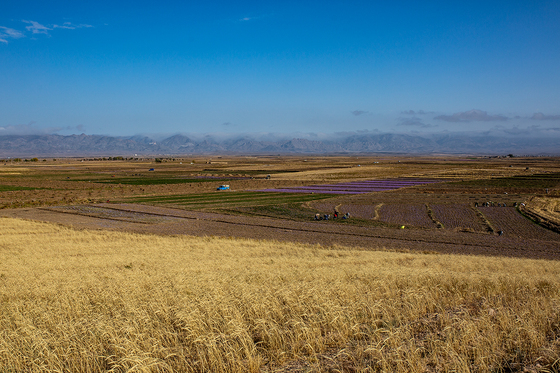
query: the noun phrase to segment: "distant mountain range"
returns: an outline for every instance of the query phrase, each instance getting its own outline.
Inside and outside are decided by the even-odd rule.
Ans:
[[[157,155],[218,154],[329,154],[361,153],[430,154],[438,153],[459,154],[477,154],[500,155],[506,154],[523,155],[560,155],[560,138],[523,138],[452,134],[424,136],[397,134],[370,134],[334,137],[328,140],[313,140],[297,138],[265,141],[256,139],[250,136],[232,137],[220,140],[210,135],[198,140],[187,136],[178,134],[159,141],[144,136],[116,137],[97,135],[16,135],[0,136],[0,157],[109,156]]]

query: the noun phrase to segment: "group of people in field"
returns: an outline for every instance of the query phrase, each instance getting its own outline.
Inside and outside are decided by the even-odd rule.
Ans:
[[[328,220],[332,219],[330,214],[326,214],[322,215],[318,213],[316,214],[315,215],[314,220],[318,221],[319,220]],[[340,213],[338,206],[334,208],[334,212],[332,217],[333,219],[334,220],[339,218],[341,213]],[[350,213],[348,212],[341,216],[342,219],[349,219],[350,217]]]
[[[483,207],[495,207],[493,206],[502,207],[507,207],[507,205],[504,201],[503,203],[497,202],[487,201],[489,202],[483,202],[480,206]],[[515,202],[512,207],[525,206],[525,205],[526,204],[522,203]],[[479,204],[480,203],[476,202],[474,204],[475,207],[479,207]]]
[[[486,202],[482,202],[481,207],[496,207],[494,206],[501,207],[507,207],[507,204],[504,202],[495,202],[490,201]],[[478,207],[478,202],[474,202],[474,207]],[[513,207],[517,207],[517,202],[515,202],[513,206]]]
[[[330,220],[332,215],[328,214],[324,214],[316,213],[314,217],[314,221],[326,220]],[[481,205],[484,207],[495,206],[501,206],[506,207],[506,203],[485,202]],[[336,205],[332,218],[334,220],[339,218],[341,213]],[[344,219],[349,219],[351,214],[347,212],[340,218]],[[500,236],[504,235],[504,230],[500,230],[496,233]],[[514,205],[514,207],[525,205],[524,203],[517,204],[517,201]],[[478,202],[475,202],[475,207],[479,206]]]

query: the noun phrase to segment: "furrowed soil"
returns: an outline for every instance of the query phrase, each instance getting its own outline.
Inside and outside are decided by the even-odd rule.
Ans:
[[[328,245],[341,245],[367,249],[383,247],[401,250],[556,259],[560,258],[560,234],[537,224],[512,207],[542,196],[548,198],[548,205],[553,205],[559,194],[560,168],[556,159],[509,158],[505,159],[472,158],[462,159],[387,157],[316,157],[312,158],[284,157],[226,157],[217,159],[167,159],[159,163],[138,159],[124,161],[76,160],[68,159],[21,164],[7,163],[0,167],[0,215],[52,222],[83,228],[95,228],[167,235],[221,236]],[[316,193],[272,193],[255,191],[267,188],[295,187],[364,180],[423,180],[440,182],[387,191],[355,195],[332,195]],[[350,219],[331,220],[335,208],[343,213],[350,212]],[[314,221],[314,214],[331,215],[330,220]],[[219,192],[215,188],[221,184],[230,184],[230,190]]]

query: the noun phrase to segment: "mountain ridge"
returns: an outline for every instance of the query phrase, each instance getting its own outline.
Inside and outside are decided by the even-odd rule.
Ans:
[[[198,140],[194,137],[178,134],[156,141],[147,136],[116,137],[103,135],[60,135],[56,134],[46,135],[10,135],[0,136],[0,157],[59,156],[167,155],[192,154],[291,154],[378,153],[414,154],[500,154],[504,153],[521,154],[560,154],[560,140],[553,138],[508,138],[478,134],[472,135],[450,134],[425,136],[402,134],[385,133],[381,134],[355,134],[330,138],[325,140],[313,140],[293,137],[271,140],[260,140],[247,135],[221,139],[208,135]]]

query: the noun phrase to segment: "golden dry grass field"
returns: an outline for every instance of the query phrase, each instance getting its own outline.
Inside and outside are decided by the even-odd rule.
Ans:
[[[349,248],[212,237],[162,236],[74,229],[57,225],[1,217],[0,252],[0,372],[382,372],[466,372],[559,371],[560,365],[560,261],[359,250]]]
[[[531,158],[347,156],[327,157],[295,156],[291,157],[239,157],[143,159],[52,159],[16,162],[9,159],[0,164],[0,286],[0,373],[9,372],[466,372],[560,371],[560,260],[560,250],[558,210],[560,191],[560,164],[557,158]],[[413,187],[355,195],[272,193],[261,189],[294,187],[354,181],[417,178],[438,182]],[[313,221],[313,215],[331,213],[335,206],[352,213],[352,220]],[[216,192],[219,184],[230,184],[231,191]],[[483,256],[443,254],[456,252]]]
[[[531,212],[552,224],[556,226],[560,227],[560,198],[533,197],[528,204],[527,210]]]

